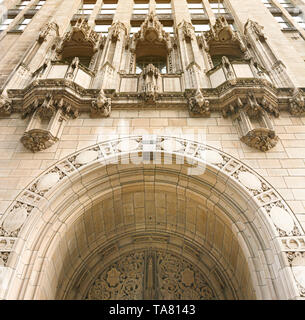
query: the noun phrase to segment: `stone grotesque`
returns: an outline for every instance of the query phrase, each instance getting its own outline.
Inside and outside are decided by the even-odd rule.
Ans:
[[[102,89],[99,94],[96,100],[92,101],[91,110],[91,117],[109,117],[111,112],[111,98],[107,98],[105,94],[104,93],[103,89]]]
[[[188,106],[189,110],[192,114],[205,117],[209,117],[210,115],[210,106],[209,108],[210,103],[209,100],[205,99],[203,95],[200,90],[201,89],[197,89],[196,93],[192,96],[189,96],[188,101]]]
[[[12,102],[11,100],[7,98],[2,95],[0,95],[0,116],[3,116],[10,115],[12,110]]]
[[[293,97],[289,99],[289,110],[292,115],[298,115],[296,116],[304,115],[305,113],[305,102],[304,95],[301,90],[295,90]]]

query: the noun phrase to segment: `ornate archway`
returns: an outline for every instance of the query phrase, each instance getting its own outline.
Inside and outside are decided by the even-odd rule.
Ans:
[[[173,298],[252,299],[294,299],[304,297],[304,232],[294,214],[273,187],[240,161],[223,152],[196,142],[170,137],[147,137],[137,136],[103,142],[73,154],[55,164],[29,185],[16,199],[3,217],[1,224],[1,268],[0,283],[4,299],[76,299],[97,298],[95,289],[107,286],[113,293],[119,285],[130,289],[135,288],[125,283],[129,279],[122,258],[137,255],[139,271],[137,287],[142,298]],[[194,285],[194,276],[200,279],[202,285]],[[123,291],[118,290],[112,298],[121,297]],[[174,263],[179,258],[180,264]]]

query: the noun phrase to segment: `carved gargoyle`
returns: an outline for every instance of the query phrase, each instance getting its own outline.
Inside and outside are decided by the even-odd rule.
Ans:
[[[293,97],[289,99],[289,109],[291,114],[294,115],[300,116],[305,114],[305,101],[304,96],[301,90],[295,90],[294,95]]]
[[[6,116],[11,114],[12,108],[12,102],[11,100],[7,98],[2,95],[0,95],[0,116]]]
[[[209,100],[205,99],[200,89],[197,89],[195,95],[191,96],[188,97],[188,107],[190,112],[194,115],[205,117],[209,117],[210,115],[210,106],[209,108],[210,103]]]
[[[104,93],[103,89],[102,89],[99,94],[96,100],[92,101],[91,110],[91,117],[109,117],[111,112],[111,98],[107,98],[105,94]]]

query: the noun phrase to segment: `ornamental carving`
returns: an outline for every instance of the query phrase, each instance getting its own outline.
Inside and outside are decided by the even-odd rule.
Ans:
[[[188,107],[191,114],[205,117],[209,117],[210,115],[210,101],[205,98],[199,88],[197,91],[190,94],[187,94],[188,102]]]
[[[60,61],[66,57],[75,56],[92,56],[98,49],[99,35],[94,31],[92,27],[89,26],[87,20],[83,19],[79,19],[74,26],[72,26],[71,30],[64,35],[56,50],[57,55]]]
[[[260,129],[255,129],[247,133],[245,136],[241,137],[241,141],[253,148],[255,148],[261,151],[265,152],[275,147],[279,139],[276,135],[274,131],[265,129],[266,128],[258,128]]]
[[[146,18],[144,22],[142,24],[140,30],[133,36],[137,39],[141,41],[153,42],[157,42],[170,41],[169,35],[168,33],[164,31],[163,26],[158,19],[156,14],[152,11]]]
[[[158,99],[161,85],[160,82],[161,80],[160,73],[159,69],[154,66],[153,64],[148,64],[143,70],[140,76],[140,80],[141,84],[140,85],[141,91],[140,95],[146,102],[150,102],[154,103]]]
[[[91,110],[91,117],[109,117],[109,116],[111,112],[111,98],[107,98],[104,93],[103,89],[102,89],[99,94],[97,98],[97,99],[92,101]]]
[[[89,289],[86,299],[91,300],[140,300],[144,299],[155,300],[213,300],[217,298],[211,287],[208,283],[200,270],[181,257],[162,251],[155,251],[150,249],[143,252],[136,252],[122,256],[120,260],[107,267],[94,282]]]
[[[266,40],[266,36],[265,36],[263,31],[264,27],[258,24],[257,22],[250,19],[248,19],[244,27],[244,34],[247,36],[249,32],[250,32],[256,35],[257,39],[261,40],[259,41],[264,41]]]
[[[12,110],[12,102],[11,100],[7,98],[2,95],[0,95],[0,116],[6,116],[11,114]]]
[[[119,21],[117,21],[112,24],[108,31],[112,42],[116,42],[120,40],[121,35],[122,35],[122,39],[126,39],[124,37],[130,36],[128,34],[128,29],[125,24]]]
[[[165,46],[168,51],[172,50],[172,44],[170,34],[166,32],[163,28],[163,26],[158,19],[156,14],[152,11],[146,18],[144,22],[143,22],[139,31],[133,35],[131,42],[130,48],[131,52],[136,52],[137,46],[141,45],[142,47],[147,45],[156,47]]]
[[[54,22],[50,22],[52,23],[47,23],[47,24],[43,26],[39,33],[38,39],[37,40],[40,44],[44,42],[49,34],[53,31],[54,31],[56,36],[59,36],[59,29],[58,25]]]
[[[183,38],[186,42],[190,42],[190,41],[194,40],[195,36],[195,29],[193,25],[191,23],[184,20],[178,25],[178,28],[181,28],[183,36]]]
[[[70,103],[63,98],[56,99],[53,94],[49,93],[44,99],[35,98],[34,101],[24,108],[23,113],[24,118],[29,115],[31,117],[30,122],[24,134],[21,139],[21,141],[25,147],[33,152],[41,151],[47,149],[60,139],[65,124],[69,118],[75,119],[74,118],[78,117],[78,109],[76,108]]]
[[[220,47],[229,46],[237,46],[244,53],[247,49],[240,35],[237,31],[233,31],[229,24],[224,16],[219,16],[216,20],[215,24],[210,27],[212,28],[204,33],[205,47],[206,51],[210,51],[211,47],[215,47],[220,46]]]
[[[299,89],[296,89],[293,97],[289,99],[289,110],[292,115],[303,116],[305,113],[305,101],[303,92]]]
[[[61,110],[65,116],[73,119],[77,118],[79,114],[78,109],[74,107],[74,106],[64,99],[60,98],[56,99],[54,94],[48,93],[45,98],[40,98],[36,97],[33,102],[26,106],[23,110],[22,117],[25,118],[29,115],[36,113],[36,116],[43,120],[50,120],[57,110]]]

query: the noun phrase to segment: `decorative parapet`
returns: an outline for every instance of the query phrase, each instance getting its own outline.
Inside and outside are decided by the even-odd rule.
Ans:
[[[102,89],[97,98],[97,99],[92,101],[91,110],[91,117],[95,118],[100,117],[109,117],[111,112],[111,98],[107,98],[104,93],[103,89]]]
[[[37,40],[40,44],[46,41],[47,36],[52,32],[55,32],[56,36],[59,36],[59,29],[58,25],[54,22],[50,22],[43,26],[39,33]]]

